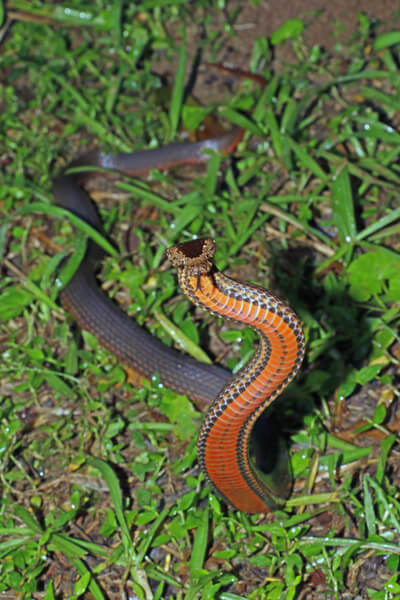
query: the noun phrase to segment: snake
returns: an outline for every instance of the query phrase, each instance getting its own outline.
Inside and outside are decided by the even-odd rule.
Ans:
[[[251,513],[267,512],[274,495],[251,465],[249,458],[250,436],[254,425],[258,418],[292,380],[297,373],[303,360],[305,344],[301,323],[295,312],[280,299],[261,287],[238,281],[217,270],[214,264],[215,244],[211,238],[189,241],[167,249],[168,257],[177,270],[180,287],[192,303],[214,314],[246,324],[258,332],[260,339],[259,347],[252,358],[220,392],[211,405],[201,427],[198,439],[198,452],[199,464],[208,481],[227,503],[244,512]]]
[[[60,296],[63,306],[73,317],[80,328],[88,331],[121,362],[150,380],[157,373],[162,383],[180,394],[187,395],[200,406],[207,406],[231,377],[230,372],[220,366],[202,363],[166,346],[143,329],[101,291],[96,278],[96,270],[105,253],[96,243],[90,240],[84,258],[72,278],[61,291]],[[129,153],[109,154],[98,151],[88,152],[74,160],[53,182],[52,190],[58,204],[83,220],[103,234],[102,222],[95,206],[82,186],[91,175],[90,170],[79,173],[69,171],[82,167],[91,167],[114,171],[131,176],[144,176],[151,169],[166,169],[176,165],[204,163],[209,159],[210,151],[230,154],[240,141],[243,133],[240,128],[233,128],[230,132],[197,142],[186,142],[166,145],[160,148]]]
[[[218,271],[213,263],[214,245],[211,240],[195,241],[168,250],[168,256],[178,270],[180,285],[191,301],[213,313],[242,322],[256,329],[260,335],[260,345],[253,358],[233,379],[229,371],[218,365],[202,363],[164,344],[137,324],[100,289],[96,276],[98,265],[105,252],[90,238],[84,257],[74,275],[60,293],[62,303],[81,329],[89,331],[121,362],[149,380],[157,373],[162,384],[181,394],[185,394],[200,406],[209,406],[198,440],[199,464],[207,480],[230,507],[250,513],[267,513],[282,503],[282,482],[267,482],[250,461],[250,445],[251,433],[258,417],[284,389],[297,373],[304,354],[304,338],[299,319],[286,304],[262,288],[238,282]],[[91,173],[87,169],[77,173],[81,167],[101,168],[132,176],[143,176],[153,169],[166,169],[176,165],[205,163],[211,152],[232,153],[242,138],[243,130],[235,126],[231,131],[203,141],[171,144],[159,148],[130,153],[112,154],[96,151],[86,153],[76,159],[53,181],[53,192],[57,203],[103,233],[101,218],[83,186]]]

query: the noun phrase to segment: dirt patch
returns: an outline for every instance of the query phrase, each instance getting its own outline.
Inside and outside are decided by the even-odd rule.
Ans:
[[[309,0],[305,3],[301,0],[290,0],[286,3],[279,0],[261,1],[257,6],[251,3],[245,4],[236,24],[236,30],[245,47],[251,48],[256,38],[269,35],[289,19],[302,19],[307,24],[304,34],[304,38],[307,44],[312,45],[316,44],[331,50],[336,41],[342,41],[348,39],[359,27],[358,13],[363,12],[371,21],[385,22],[387,30],[392,24],[394,29],[400,25],[400,11],[391,0],[383,0],[378,3],[374,0],[335,0],[331,2],[320,0]]]

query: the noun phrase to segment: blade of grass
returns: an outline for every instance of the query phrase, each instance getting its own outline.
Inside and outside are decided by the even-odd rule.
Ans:
[[[393,445],[396,441],[396,435],[393,434],[388,436],[382,441],[381,446],[381,451],[379,457],[376,475],[376,480],[378,484],[382,484],[385,471],[386,463],[389,453]]]
[[[400,142],[400,134],[392,127],[381,122],[363,117],[354,117],[353,121],[361,125],[361,130],[356,133],[359,137],[373,137],[380,141],[383,141],[394,145],[399,146]]]
[[[32,541],[32,534],[31,530],[29,535],[21,535],[20,532],[16,532],[19,537],[8,540],[4,542],[0,542],[0,559],[6,558],[8,556],[14,551],[19,548],[23,548],[26,544]]]
[[[174,86],[172,92],[171,101],[169,110],[170,130],[170,140],[175,138],[178,128],[181,116],[181,111],[183,102],[185,81],[185,72],[187,56],[186,43],[186,33],[184,32],[180,48],[178,59],[178,66]]]
[[[206,353],[185,334],[171,321],[163,314],[157,310],[153,314],[161,325],[170,336],[184,351],[198,360],[205,363],[211,364],[212,362]]]
[[[78,232],[75,244],[75,249],[66,264],[61,270],[57,279],[55,287],[52,294],[52,299],[55,300],[60,290],[65,287],[75,274],[85,255],[87,247],[87,237]]]
[[[93,227],[69,211],[61,207],[39,202],[36,202],[22,208],[18,211],[22,215],[33,213],[45,214],[52,217],[55,217],[60,220],[67,220],[75,227],[84,233],[89,237],[113,257],[118,256],[118,253],[106,238]]]
[[[373,158],[367,157],[361,158],[359,162],[360,166],[366,170],[370,170],[372,174],[382,178],[382,185],[385,185],[385,179],[395,183],[400,184],[400,177],[394,173],[391,169],[379,163],[380,158],[378,156]],[[368,182],[365,183],[368,185]]]
[[[179,215],[182,209],[174,203],[166,200],[160,196],[138,184],[124,182],[122,181],[117,183],[117,187],[126,191],[128,191],[136,196],[152,205],[160,208],[169,214]]]
[[[38,301],[42,302],[48,306],[57,313],[61,316],[60,308],[48,294],[42,291],[34,282],[29,279],[6,258],[3,263],[13,272],[17,275],[24,286],[32,295],[36,297]]]
[[[98,458],[88,457],[87,462],[94,468],[100,471],[109,489],[115,511],[116,516],[122,532],[123,543],[131,558],[135,558],[135,550],[132,541],[129,528],[125,517],[123,505],[122,494],[119,482],[112,468],[104,461]]]
[[[397,186],[389,181],[381,180],[370,173],[366,170],[361,168],[357,165],[352,163],[346,159],[343,155],[339,156],[332,152],[324,151],[319,153],[319,155],[333,165],[338,165],[340,168],[345,163],[347,167],[350,174],[362,180],[366,184],[374,184],[390,189],[397,189]]]
[[[260,206],[260,210],[271,213],[277,217],[282,219],[292,225],[296,228],[304,232],[312,237],[322,241],[324,245],[326,255],[331,256],[335,255],[336,246],[333,241],[328,238],[327,236],[311,227],[302,223],[295,217],[286,213],[275,205],[264,202]]]
[[[340,243],[342,247],[347,247],[347,259],[349,261],[353,247],[353,242],[357,233],[353,201],[353,197],[350,183],[350,179],[347,167],[345,165],[335,177],[331,187],[331,204],[334,222],[337,228]]]
[[[99,586],[93,577],[92,573],[90,571],[86,566],[84,562],[77,558],[69,557],[71,563],[79,574],[80,575],[89,577],[88,589],[96,600],[106,600],[106,598],[103,594]]]
[[[374,100],[378,105],[382,104],[400,113],[400,103],[395,97],[391,96],[380,90],[375,87],[361,86],[360,91],[363,97],[369,99]]]
[[[122,38],[122,11],[124,0],[114,0],[111,10],[112,20],[112,30],[116,44],[120,46]]]
[[[330,493],[311,494],[306,496],[291,498],[286,501],[286,506],[289,508],[293,507],[306,506],[314,504],[329,503],[336,503],[341,501],[340,497],[338,492],[332,492]]]
[[[374,50],[377,51],[385,49],[391,46],[396,45],[400,43],[400,31],[392,31],[387,33],[381,34],[378,36],[374,42]]]
[[[209,527],[209,511],[207,507],[202,513],[201,522],[197,528],[192,550],[189,567],[190,578],[194,581],[198,579],[198,574],[203,567],[208,543]]]
[[[375,535],[376,531],[376,520],[373,505],[372,499],[368,485],[368,479],[366,475],[363,480],[364,501],[364,505],[365,517],[368,531],[370,535]]]
[[[360,241],[371,236],[373,234],[387,226],[387,225],[400,218],[400,207],[391,212],[370,225],[356,235],[355,238],[358,241]]]
[[[399,520],[395,516],[396,511],[394,510],[393,503],[392,499],[387,497],[387,495],[379,484],[373,479],[367,475],[365,477],[370,485],[374,490],[379,501],[383,506],[398,534],[400,534],[400,524]]]
[[[31,513],[22,506],[18,505],[14,505],[14,510],[15,514],[31,529],[31,531],[37,534],[43,534],[43,530],[36,519],[35,519]]]
[[[292,149],[301,165],[307,170],[311,171],[315,176],[325,182],[327,182],[329,178],[328,176],[306,150],[289,137],[285,135],[284,142]]]
[[[345,538],[318,538],[310,536],[312,537],[305,537],[300,540],[298,544],[300,549],[302,545],[313,544],[320,544],[326,547],[330,547],[346,549],[355,544],[359,544],[360,540]],[[391,553],[400,555],[400,546],[394,543],[387,542],[383,540],[379,541],[368,540],[361,543],[361,547],[364,549],[368,549],[377,550],[384,553]]]
[[[249,118],[235,110],[231,108],[222,108],[220,111],[221,116],[225,118],[237,126],[244,129],[250,133],[259,137],[265,137],[263,131]]]
[[[137,549],[137,561],[140,565],[144,560],[149,548],[152,543],[155,536],[161,525],[167,516],[171,507],[165,506],[157,518],[152,524],[149,530],[147,531],[146,536],[140,543]]]

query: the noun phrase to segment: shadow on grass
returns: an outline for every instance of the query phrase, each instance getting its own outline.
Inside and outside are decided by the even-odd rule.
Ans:
[[[328,399],[333,396],[351,371],[363,366],[372,349],[372,332],[369,320],[372,315],[352,299],[347,292],[345,281],[335,273],[335,265],[319,279],[315,277],[315,257],[309,249],[282,252],[281,248],[272,255],[272,270],[277,284],[278,294],[287,299],[290,305],[295,308],[303,322],[307,337],[305,360],[295,380],[288,388],[259,419],[253,431],[253,449],[256,467],[274,480],[283,478],[282,461],[285,453],[279,438],[289,444],[289,436],[303,428],[305,417],[313,413],[319,406],[322,399]]]

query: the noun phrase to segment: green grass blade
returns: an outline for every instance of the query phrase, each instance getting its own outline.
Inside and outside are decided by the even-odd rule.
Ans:
[[[211,364],[212,362],[206,353],[196,344],[180,329],[162,313],[158,310],[154,312],[154,314],[160,324],[176,343],[187,353],[201,362]]]
[[[124,511],[122,494],[118,479],[113,470],[106,462],[98,458],[88,457],[87,462],[94,468],[100,471],[109,489],[111,497],[113,501],[116,516],[122,531],[122,537],[125,547],[133,559],[135,554],[130,532],[125,516]]]
[[[359,241],[368,238],[394,221],[400,218],[400,208],[397,208],[383,217],[382,217],[377,221],[373,223],[357,234],[356,239]]]
[[[357,134],[358,136],[367,138],[371,137],[384,142],[398,146],[400,143],[400,134],[392,127],[381,122],[363,117],[354,117],[354,122],[359,124],[361,127]]]
[[[69,557],[70,562],[75,568],[81,577],[86,577],[88,580],[88,588],[95,600],[107,600],[101,589],[93,577],[92,573],[90,571],[86,566],[84,562],[77,558]]]
[[[332,196],[331,197],[331,203],[334,222],[337,228],[339,238],[341,246],[348,246],[354,241],[357,231],[350,179],[347,167],[344,167],[335,177],[331,187]]]
[[[61,270],[57,279],[57,286],[52,297],[54,299],[61,289],[65,287],[72,278],[82,261],[85,255],[87,247],[87,237],[79,233],[77,234],[76,239],[75,249],[73,253],[69,258],[65,266]]]
[[[386,466],[386,462],[390,451],[392,447],[396,441],[396,435],[394,434],[388,436],[384,438],[381,444],[381,452],[379,457],[376,475],[376,479],[377,483],[381,485],[383,481]],[[400,528],[399,531],[400,534]]]
[[[400,31],[392,31],[387,33],[381,34],[375,39],[374,44],[374,50],[379,51],[387,48],[394,45],[400,44]]]
[[[112,256],[116,257],[118,254],[114,247],[96,229],[69,211],[61,207],[38,202],[23,207],[19,210],[21,215],[33,213],[45,214],[52,217],[55,217],[60,220],[68,220],[71,224],[89,237]]]
[[[372,499],[368,485],[369,478],[366,476],[363,481],[364,501],[364,506],[366,522],[369,534],[370,535],[374,535],[376,532],[376,520],[373,505]]]
[[[198,577],[198,574],[203,567],[208,543],[209,527],[209,511],[206,507],[202,513],[201,522],[197,528],[191,555],[189,568],[190,578],[195,581]]]
[[[128,191],[137,197],[154,206],[158,207],[162,209],[169,214],[180,215],[181,210],[176,204],[166,200],[157,194],[149,190],[138,184],[124,182],[120,182],[116,185],[121,189]]]
[[[171,507],[165,506],[157,518],[152,524],[145,538],[141,542],[138,547],[137,552],[137,563],[140,564],[142,563],[155,536],[167,516]]]
[[[17,532],[18,537],[10,539],[0,543],[0,560],[8,556],[18,548],[23,548],[28,542],[32,541],[32,532],[28,535],[22,535],[21,533]]]
[[[42,528],[32,514],[22,506],[16,504],[14,508],[15,513],[25,524],[28,527],[36,534],[43,534],[43,530]]]
[[[301,167],[302,166],[307,170],[308,170],[312,173],[323,182],[328,182],[328,176],[318,164],[311,156],[309,152],[302,147],[289,137],[285,137],[284,143],[288,144],[291,149],[295,153]]]
[[[182,40],[178,58],[178,66],[172,93],[169,111],[169,117],[171,130],[169,139],[171,140],[175,138],[178,128],[181,116],[181,111],[184,97],[185,79],[185,73],[187,57],[186,42],[186,36],[184,33]]]

